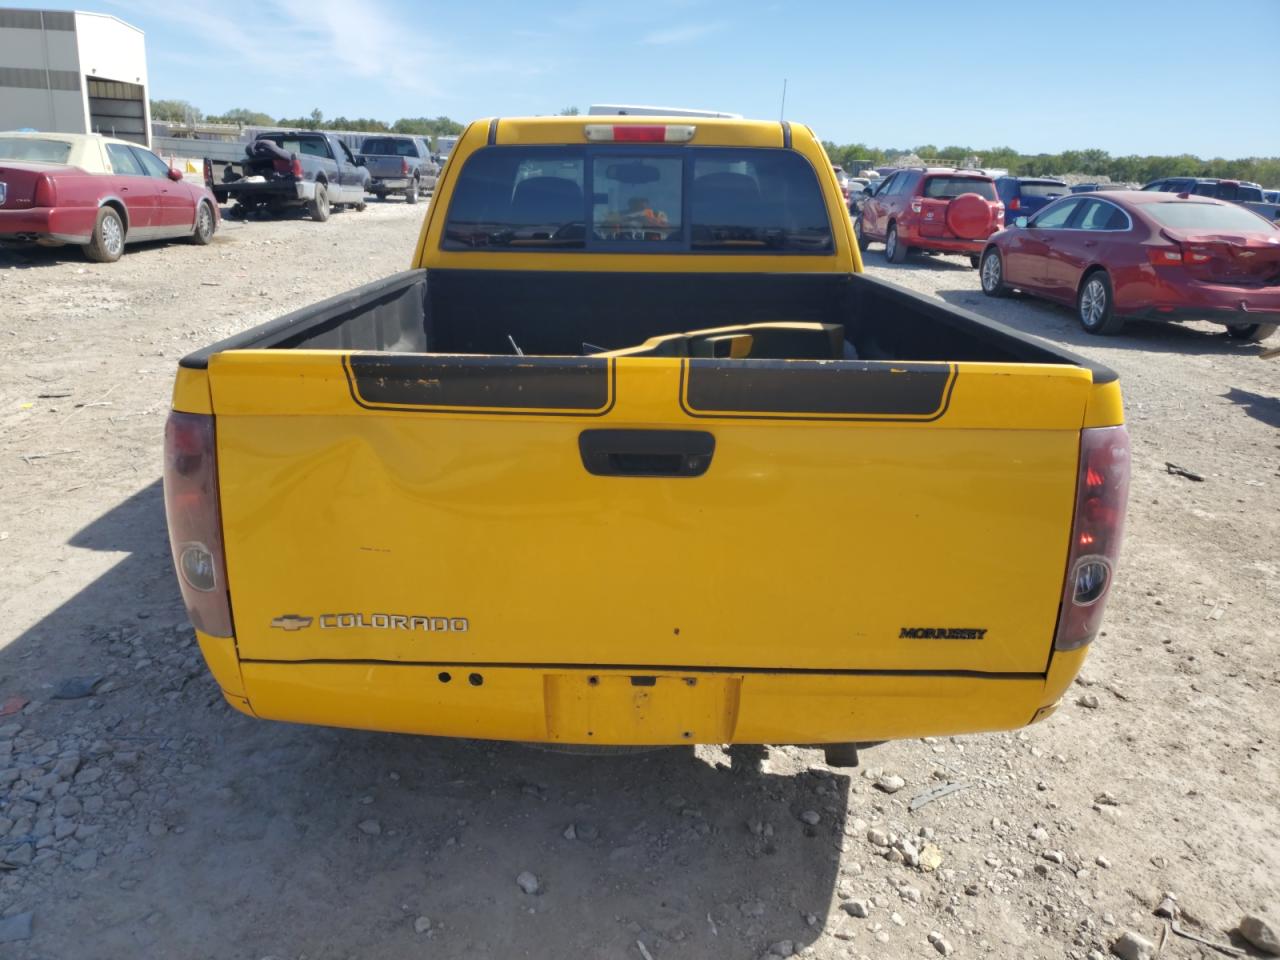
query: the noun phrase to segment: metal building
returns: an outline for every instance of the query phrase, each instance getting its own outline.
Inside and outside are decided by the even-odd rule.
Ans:
[[[144,32],[112,16],[96,13],[0,8],[0,130],[31,129],[72,133],[95,132],[126,139],[150,146],[149,100]]]

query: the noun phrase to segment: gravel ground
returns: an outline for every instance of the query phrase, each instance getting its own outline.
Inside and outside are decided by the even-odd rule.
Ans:
[[[177,358],[199,345],[406,266],[423,208],[391,202],[317,224],[306,221],[227,223],[212,246],[144,245],[113,266],[86,263],[76,252],[0,253],[0,941],[0,956],[40,958],[274,958],[488,957],[677,958],[786,956],[1091,958],[1108,953],[1126,931],[1158,944],[1164,923],[1152,913],[1173,893],[1185,932],[1245,946],[1235,929],[1245,912],[1280,909],[1277,616],[1280,593],[1280,365],[1206,327],[1137,326],[1116,340],[1086,337],[1068,311],[1021,299],[989,301],[963,258],[937,258],[889,268],[876,246],[869,271],[1101,359],[1121,372],[1134,442],[1134,481],[1123,567],[1104,634],[1058,716],[1022,733],[892,743],[866,753],[861,771],[828,771],[818,751],[787,747],[729,755],[717,747],[608,759],[543,754],[512,745],[393,736],[250,721],[226,708],[191,642],[167,555],[159,478],[162,426]],[[1163,957],[1218,957],[1211,949],[1172,935]],[[947,782],[964,787],[911,813],[910,799]],[[1167,460],[1204,476],[1200,483],[1167,472]],[[1148,956],[1132,938],[1115,946],[1121,956]]]

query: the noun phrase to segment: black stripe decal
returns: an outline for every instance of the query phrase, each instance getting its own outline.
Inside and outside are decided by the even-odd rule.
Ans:
[[[427,667],[431,668],[520,669],[565,672],[616,671],[632,673],[729,674],[795,676],[937,677],[963,679],[1044,681],[1045,674],[1034,672],[1004,671],[982,671],[959,669],[939,669],[927,670],[880,668],[796,668],[758,666],[695,666],[640,664],[594,663],[438,661],[413,661],[370,658],[354,659],[316,658],[293,660],[266,658],[241,658],[241,662],[274,665],[350,665]]]
[[[945,414],[958,372],[954,364],[916,362],[692,359],[683,362],[681,405],[693,417],[732,418],[844,419],[934,421]]]
[[[781,123],[783,139],[783,145],[784,149],[792,149],[792,132],[790,122],[783,120]]]
[[[344,356],[344,366],[354,402],[369,409],[495,413],[546,413],[574,416],[599,416],[609,411],[613,402],[613,363],[609,359],[595,358],[403,355],[380,353],[355,353]]]
[[[493,118],[490,122],[488,130],[487,145],[491,146],[497,143],[498,118]]]

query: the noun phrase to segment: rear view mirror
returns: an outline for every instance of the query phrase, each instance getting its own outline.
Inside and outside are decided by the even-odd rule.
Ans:
[[[171,167],[168,172],[169,179],[175,182],[180,182],[183,178],[182,172],[175,168]]]
[[[605,172],[607,178],[621,183],[634,184],[653,183],[661,177],[658,169],[640,162],[609,164]]]
[[[1028,227],[1029,221],[1026,216],[1019,216],[1014,221],[1014,226],[1021,228],[1025,228]]]

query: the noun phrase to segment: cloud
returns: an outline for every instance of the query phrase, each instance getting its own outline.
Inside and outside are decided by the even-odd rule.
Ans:
[[[684,25],[650,32],[641,38],[641,42],[650,45],[672,45],[688,43],[696,40],[722,29],[725,24],[719,23],[685,24]]]

